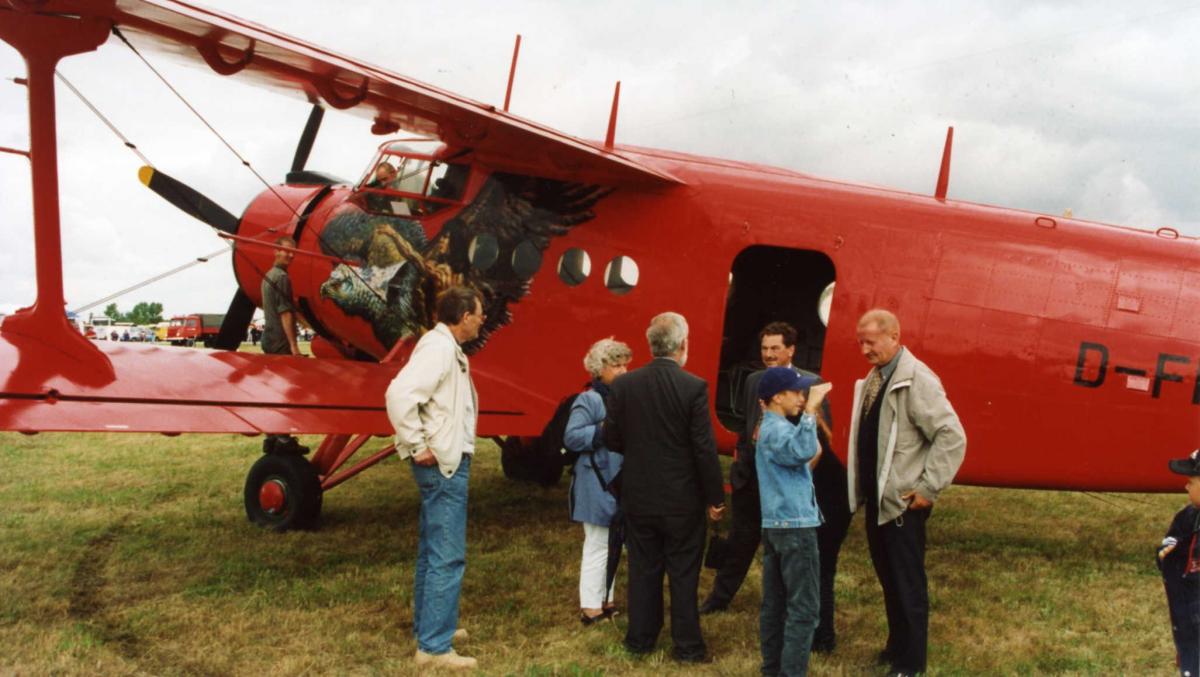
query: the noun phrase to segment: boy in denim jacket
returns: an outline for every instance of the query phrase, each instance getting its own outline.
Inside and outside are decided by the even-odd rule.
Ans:
[[[814,385],[816,379],[811,376],[801,376],[789,367],[772,367],[765,372],[758,386],[758,396],[765,410],[757,437],[756,469],[759,480],[763,535],[763,575],[760,632],[763,675],[805,675],[814,632],[819,620],[819,558],[815,529],[823,522],[815,498],[811,470],[820,451],[816,429],[816,418],[825,395],[833,384]],[[799,423],[793,424],[787,418],[799,416]]]
[[[1185,677],[1195,677],[1200,674],[1200,448],[1186,458],[1169,461],[1169,468],[1172,472],[1189,477],[1185,487],[1190,503],[1177,513],[1157,552],[1157,563],[1163,577],[1176,649],[1179,674]]]

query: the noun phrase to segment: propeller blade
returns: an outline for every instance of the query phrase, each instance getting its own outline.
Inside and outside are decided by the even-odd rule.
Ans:
[[[299,172],[303,171],[307,162],[324,114],[324,108],[319,105],[314,105],[301,136],[296,150],[291,168],[291,172]]]
[[[249,297],[239,288],[232,300],[223,320],[217,337],[211,347],[223,350],[236,350],[244,340],[253,317],[256,307]]]
[[[167,175],[148,166],[142,166],[137,173],[143,184],[175,206],[197,219],[221,231],[236,235],[240,219],[190,187]]]

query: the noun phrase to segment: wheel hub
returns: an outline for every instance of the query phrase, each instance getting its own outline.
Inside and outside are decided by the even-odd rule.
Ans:
[[[259,503],[264,512],[271,515],[276,515],[285,511],[287,500],[287,487],[281,480],[272,478],[263,483],[259,492]]]

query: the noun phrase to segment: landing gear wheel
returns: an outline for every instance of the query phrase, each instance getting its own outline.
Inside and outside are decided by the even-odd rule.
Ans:
[[[247,477],[244,492],[245,507],[248,519],[258,526],[280,532],[296,529],[308,529],[314,526],[320,513],[323,495],[317,471],[306,459],[299,455],[283,453],[270,453],[262,456],[251,468]]]
[[[509,436],[500,443],[502,468],[506,477],[514,480],[534,482],[543,486],[552,486],[558,483],[563,473],[563,466],[559,453],[545,451],[539,437],[527,437]]]

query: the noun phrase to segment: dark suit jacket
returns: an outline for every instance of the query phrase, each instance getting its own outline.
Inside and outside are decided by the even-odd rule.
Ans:
[[[706,506],[724,504],[724,491],[709,408],[706,381],[682,370],[678,363],[669,358],[657,358],[645,366],[616,378],[611,386],[604,438],[609,448],[624,455],[620,504],[625,514],[643,516],[675,515],[703,511]]]

